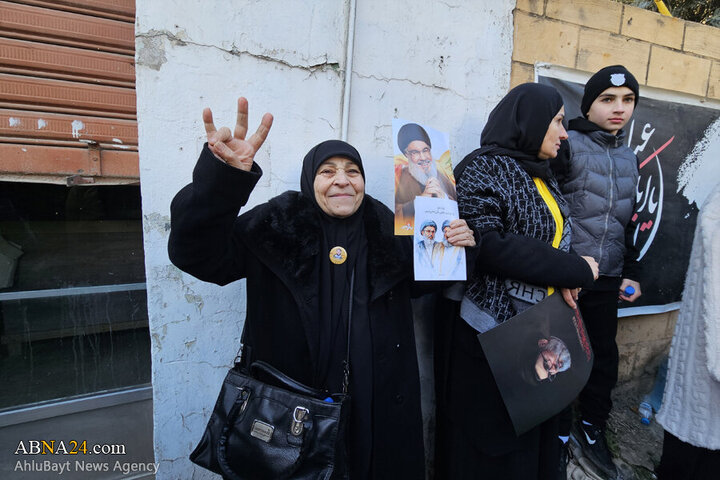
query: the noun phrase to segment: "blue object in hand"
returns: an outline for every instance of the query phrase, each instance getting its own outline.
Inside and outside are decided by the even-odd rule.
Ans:
[[[630,296],[634,294],[635,292],[635,290],[633,286],[627,286],[624,291],[624,294],[628,296]]]
[[[642,401],[639,405],[638,409],[641,419],[641,423],[645,425],[649,425],[651,421],[653,411],[651,406],[647,401]]]

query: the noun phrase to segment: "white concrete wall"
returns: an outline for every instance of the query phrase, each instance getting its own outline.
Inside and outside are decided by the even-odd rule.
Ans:
[[[174,0],[138,0],[136,29],[138,116],[147,280],[153,365],[155,452],[160,468],[157,479],[213,478],[209,473],[192,466],[187,457],[204,429],[221,382],[236,353],[245,314],[244,281],[223,288],[201,282],[171,266],[166,251],[169,228],[169,203],[176,192],[190,180],[192,170],[205,138],[200,116],[203,106],[212,107],[217,125],[234,125],[236,98],[244,94],[250,101],[250,128],[255,129],[263,112],[273,112],[276,121],[257,159],[266,173],[250,199],[253,206],[287,189],[298,189],[300,165],[305,152],[321,140],[341,137],[347,26],[350,4],[334,0],[253,1],[249,0],[190,2]],[[357,8],[348,138],[364,158],[368,192],[390,206],[393,196],[391,118],[413,119],[450,133],[454,162],[479,145],[479,134],[492,106],[509,88],[513,0],[427,2],[360,0]]]

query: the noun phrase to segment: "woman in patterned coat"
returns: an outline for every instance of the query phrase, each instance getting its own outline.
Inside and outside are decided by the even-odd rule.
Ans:
[[[523,84],[510,91],[493,110],[482,133],[482,147],[469,154],[455,169],[460,214],[481,239],[471,258],[471,271],[457,316],[445,326],[442,336],[444,354],[439,355],[438,438],[437,478],[468,479],[518,479],[553,478],[557,471],[559,452],[556,421],[551,419],[518,437],[515,432],[477,336],[500,324],[559,289],[568,303],[574,306],[578,288],[591,285],[597,276],[597,263],[590,257],[582,257],[570,252],[570,226],[567,217],[568,209],[549,167],[567,133],[563,127],[564,109],[559,93],[551,87],[537,84]]]

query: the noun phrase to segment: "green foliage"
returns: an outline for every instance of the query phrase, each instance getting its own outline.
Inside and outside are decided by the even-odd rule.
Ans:
[[[720,27],[720,0],[664,0],[665,4],[674,16],[686,20],[693,21],[717,27]],[[620,0],[622,3],[657,12],[654,0]]]

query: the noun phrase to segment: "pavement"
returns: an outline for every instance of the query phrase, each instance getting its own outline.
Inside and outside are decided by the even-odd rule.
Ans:
[[[613,406],[607,428],[607,440],[619,472],[617,479],[608,479],[594,470],[591,463],[583,457],[578,443],[571,436],[570,445],[574,457],[568,466],[567,480],[655,480],[654,469],[659,463],[662,451],[663,428],[653,419],[649,426],[641,423],[637,408],[643,396],[651,390],[653,377],[648,376],[620,384],[613,390]]]

